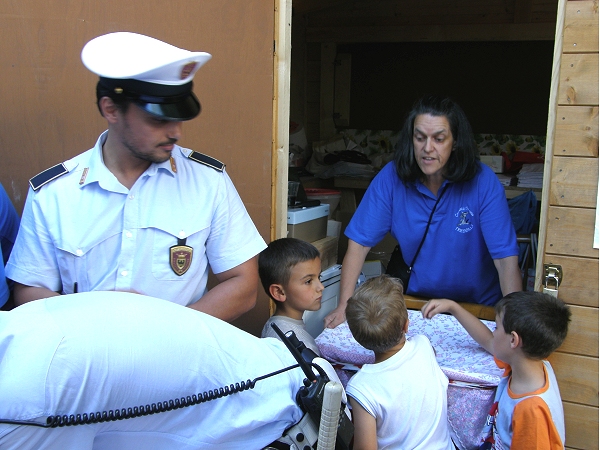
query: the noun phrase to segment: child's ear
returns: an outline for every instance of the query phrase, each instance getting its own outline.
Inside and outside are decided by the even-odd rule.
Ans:
[[[407,333],[409,325],[409,319],[407,318],[405,323],[403,331],[405,335]]]
[[[286,296],[282,285],[278,284],[273,284],[269,286],[269,292],[272,298],[277,301],[284,302],[286,298]]]
[[[522,346],[522,341],[519,335],[514,331],[512,331],[511,334],[511,348],[514,349]]]

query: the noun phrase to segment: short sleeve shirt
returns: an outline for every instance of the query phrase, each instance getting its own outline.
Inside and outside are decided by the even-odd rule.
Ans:
[[[493,260],[518,255],[516,235],[503,188],[494,173],[486,165],[480,164],[477,174],[471,181],[456,183],[444,182],[449,185],[438,204],[422,248],[413,267],[407,293],[430,298],[448,298],[452,300],[492,305],[502,297],[499,280]],[[424,234],[431,211],[436,201],[436,196],[420,182],[403,182],[397,175],[393,163],[388,163],[372,181],[349,224],[345,231],[346,236],[361,245],[373,247],[389,232],[399,242],[405,261],[410,264]]]
[[[173,149],[171,161],[151,165],[128,191],[103,164],[101,148],[106,138],[106,132],[100,136],[94,148],[64,163],[68,172],[35,191],[30,189],[23,214],[21,230],[6,269],[8,277],[25,285],[43,287],[62,293],[72,293],[76,284],[79,292],[102,290],[132,291],[187,305],[199,300],[205,294],[209,267],[216,274],[231,269],[257,255],[266,245],[249,216],[228,174],[188,159],[191,150],[177,146]]]

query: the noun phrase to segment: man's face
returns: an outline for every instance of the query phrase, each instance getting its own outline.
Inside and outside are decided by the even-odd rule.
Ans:
[[[118,133],[120,142],[130,153],[133,157],[153,163],[161,163],[169,159],[175,143],[181,138],[182,122],[174,121],[168,121],[152,115],[146,112],[132,103],[125,113],[120,112],[120,121],[115,129]]]

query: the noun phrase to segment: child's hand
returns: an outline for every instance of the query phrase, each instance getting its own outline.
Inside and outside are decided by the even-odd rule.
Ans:
[[[448,299],[430,299],[421,309],[422,314],[423,318],[430,319],[437,314],[442,313],[448,313],[452,314],[452,309],[457,304],[453,301]]]

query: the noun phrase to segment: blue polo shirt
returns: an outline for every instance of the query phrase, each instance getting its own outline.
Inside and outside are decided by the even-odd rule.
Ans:
[[[480,163],[477,175],[470,181],[450,184],[438,204],[427,236],[413,268],[407,294],[432,298],[447,298],[458,301],[493,305],[502,297],[498,275],[493,260],[518,255],[516,235],[503,188],[496,176],[487,166]],[[403,183],[397,176],[393,161],[384,167],[371,183],[345,231],[347,237],[364,246],[373,247],[389,232],[399,242],[405,261],[410,264],[424,234],[431,211],[436,201],[436,196],[419,181]]]

